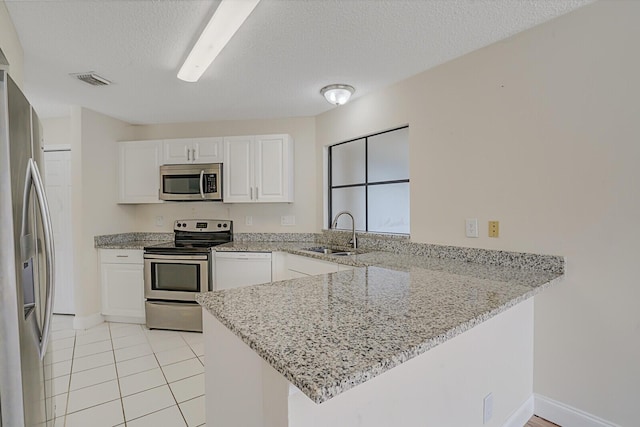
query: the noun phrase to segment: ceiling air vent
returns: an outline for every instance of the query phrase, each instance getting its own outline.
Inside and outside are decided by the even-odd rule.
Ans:
[[[71,76],[76,78],[88,84],[95,86],[103,86],[110,85],[112,82],[100,76],[93,72],[86,72],[84,73],[78,73],[70,74]]]

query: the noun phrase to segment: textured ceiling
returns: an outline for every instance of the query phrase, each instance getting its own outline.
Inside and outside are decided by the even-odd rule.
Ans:
[[[179,67],[219,2],[193,0],[5,0],[25,53],[24,90],[42,117],[67,116],[70,105],[80,105],[135,124],[305,116],[313,116],[332,108],[319,94],[320,87],[332,83],[348,83],[356,88],[356,98],[568,12],[593,0],[262,0],[198,83],[186,83],[175,78]],[[93,87],[71,78],[68,73],[94,71],[113,82],[110,87]]]

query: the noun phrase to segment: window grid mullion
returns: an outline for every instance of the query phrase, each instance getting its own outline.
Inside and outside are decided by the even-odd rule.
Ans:
[[[369,213],[368,190],[368,137],[365,137],[365,232],[369,231],[368,223],[369,225]]]
[[[333,147],[330,145],[328,155],[328,172],[329,176],[328,177],[328,220],[327,229],[331,229],[332,215],[332,200],[333,198],[332,193],[333,189],[332,182],[332,153]]]
[[[364,187],[365,193],[365,232],[369,232],[369,186],[372,185],[376,186],[381,185],[404,183],[409,183],[410,179],[382,181],[370,183],[369,179],[368,156],[369,158],[368,147],[369,137],[371,137],[409,127],[407,125],[390,130],[381,132],[364,137],[365,147],[365,176],[364,183],[357,184],[333,185],[332,175],[333,161],[333,147],[336,146],[345,144],[359,140],[364,138],[358,138],[340,143],[329,147],[328,158],[328,171],[329,175],[328,180],[328,223],[329,221],[328,228],[330,228],[332,220],[333,192],[334,189],[347,188]]]

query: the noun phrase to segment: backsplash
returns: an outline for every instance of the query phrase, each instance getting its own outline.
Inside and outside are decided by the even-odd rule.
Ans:
[[[358,249],[375,250],[403,254],[441,258],[492,265],[530,270],[538,270],[564,274],[565,257],[560,256],[535,254],[484,249],[411,242],[408,235],[385,235],[369,233],[365,234],[357,234]],[[352,233],[347,231],[325,230],[319,235],[317,242],[332,246],[350,246],[348,242],[352,239]]]
[[[387,235],[368,233],[357,234],[358,249],[370,251],[380,251],[401,254],[431,257],[530,270],[545,271],[564,274],[565,258],[561,256],[525,253],[441,245],[411,242],[409,235]],[[311,242],[328,246],[349,247],[352,232],[337,230],[324,230],[320,233],[234,233],[234,241],[238,243],[257,242]],[[116,244],[124,244],[134,242],[165,241],[173,240],[174,233],[135,232],[109,235],[95,236],[95,247],[106,247]]]

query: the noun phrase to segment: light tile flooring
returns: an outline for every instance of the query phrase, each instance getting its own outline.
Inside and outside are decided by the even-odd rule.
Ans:
[[[150,330],[142,325],[119,323],[104,323],[88,330],[77,331],[72,328],[73,316],[54,316],[51,339],[45,361],[45,368],[51,375],[56,409],[56,426],[107,427],[118,426],[141,427],[150,426],[177,427],[205,426],[204,395],[204,348],[202,334],[170,331]]]

